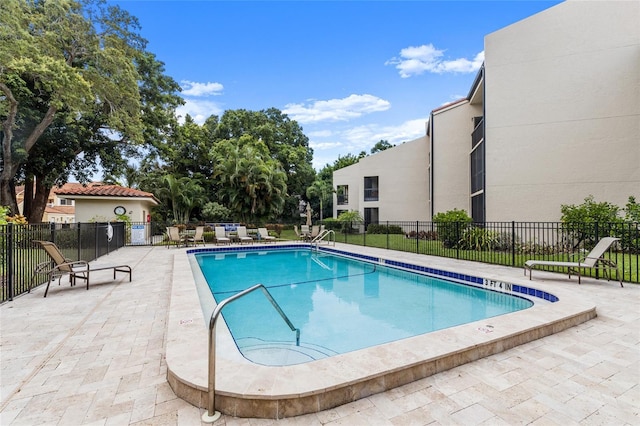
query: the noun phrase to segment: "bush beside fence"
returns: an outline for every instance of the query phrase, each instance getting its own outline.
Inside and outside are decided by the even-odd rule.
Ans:
[[[509,266],[522,267],[526,261],[532,259],[562,261],[576,261],[591,250],[601,238],[611,236],[620,238],[619,242],[608,251],[607,256],[618,263],[626,282],[640,283],[640,225],[636,223],[602,223],[566,224],[559,222],[495,222],[477,223],[455,222],[409,222],[391,221],[368,225],[366,229],[374,232],[357,232],[366,227],[362,223],[330,221],[331,227],[336,233],[336,241],[350,244],[380,248]],[[599,270],[585,270],[585,275],[598,277]],[[548,271],[567,272],[562,268],[551,267]],[[397,234],[396,229],[402,229],[404,234]]]
[[[520,267],[529,259],[571,261],[589,252],[602,237],[611,236],[620,238],[620,242],[608,251],[607,256],[618,263],[623,273],[623,282],[640,283],[640,225],[636,223],[601,223],[567,224],[559,222],[489,222],[483,223],[449,222],[393,221],[370,224],[359,222],[342,222],[332,219],[324,222],[326,228],[334,230],[337,242],[495,264]],[[33,275],[36,265],[49,260],[44,251],[35,247],[32,240],[47,240],[55,242],[69,259],[90,261],[126,245],[146,245],[163,244],[167,223],[158,222],[144,223],[111,222],[103,223],[0,225],[1,277],[0,302],[7,301],[41,283],[46,277]],[[598,277],[599,270],[585,270],[585,275]],[[274,225],[284,234],[292,227],[283,225]],[[566,272],[563,268],[546,268],[551,271]],[[209,231],[206,240],[210,241],[213,234]]]

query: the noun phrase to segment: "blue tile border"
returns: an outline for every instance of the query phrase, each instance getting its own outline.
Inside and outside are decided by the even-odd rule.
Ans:
[[[511,294],[515,296],[523,295],[540,299],[554,303],[560,300],[558,297],[548,292],[533,288],[470,275],[463,274],[392,260],[325,247],[318,247],[318,250],[331,253],[359,259],[416,272],[423,274],[446,279],[463,284],[495,291]],[[259,245],[231,246],[221,246],[210,248],[201,248],[187,249],[186,254],[193,254],[248,251],[282,250],[291,249],[302,249],[313,247],[308,244],[293,244],[275,245],[261,244]]]

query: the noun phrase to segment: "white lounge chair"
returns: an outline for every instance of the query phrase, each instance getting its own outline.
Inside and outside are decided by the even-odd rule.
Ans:
[[[224,227],[215,227],[215,233],[216,243],[221,244],[230,244],[231,240],[226,236],[226,232]]]
[[[298,229],[298,225],[294,225],[294,231],[298,239],[303,239],[303,237],[300,233]]]
[[[313,225],[309,237],[312,240],[316,238],[320,233],[320,226],[316,225]]]
[[[266,242],[272,241],[274,242],[276,241],[276,237],[271,236],[268,234],[268,230],[265,228],[258,228],[258,232],[261,240],[262,240]]]
[[[237,229],[237,236],[239,240],[240,244],[245,243],[253,243],[253,238],[249,236],[248,237],[247,231],[245,226],[238,226]]]
[[[564,267],[568,268],[569,279],[572,274],[578,274],[579,285],[581,281],[581,269],[601,269],[605,271],[609,280],[609,270],[616,270],[616,277],[619,281],[621,287],[623,287],[620,270],[615,262],[609,259],[603,257],[604,254],[614,242],[618,241],[620,238],[609,237],[601,239],[595,247],[584,257],[577,262],[550,261],[540,260],[529,260],[525,262],[524,269],[525,276],[528,269],[530,281],[533,268],[541,266],[549,266]]]

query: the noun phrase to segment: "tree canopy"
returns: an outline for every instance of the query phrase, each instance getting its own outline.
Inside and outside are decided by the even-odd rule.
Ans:
[[[16,213],[15,185],[18,180],[26,182],[25,210],[33,208],[31,218],[39,218],[52,184],[65,182],[71,172],[82,181],[99,165],[108,172],[126,164],[125,158],[133,155],[133,146],[146,140],[161,139],[174,116],[173,109],[183,101],[175,94],[180,88],[172,79],[163,75],[163,65],[145,50],[146,42],[138,33],[139,25],[135,17],[103,0],[63,1],[39,1],[5,0],[0,18],[0,111],[2,118],[2,172],[0,176],[0,204],[7,205]],[[30,185],[36,178],[36,196],[31,198]]]
[[[62,185],[72,176],[81,183],[87,182],[98,170],[103,171],[106,181],[131,185],[158,195],[164,201],[153,217],[181,221],[204,217],[205,206],[211,202],[205,213],[219,215],[225,211],[242,219],[259,221],[299,217],[298,208],[301,199],[308,199],[307,190],[316,178],[309,141],[299,124],[275,108],[253,111],[243,109],[226,111],[222,116],[211,116],[201,126],[188,116],[181,124],[176,118],[176,107],[185,101],[179,96],[180,86],[164,72],[164,65],[148,52],[137,19],[118,7],[101,0],[46,1],[42,0],[5,0],[0,18],[0,117],[2,121],[2,170],[0,174],[0,203],[17,214],[16,185],[25,184],[24,211],[32,223],[41,220],[50,190],[54,185]]]
[[[212,149],[216,164],[216,171],[214,176],[220,180],[220,187],[218,193],[219,199],[224,202],[234,215],[246,223],[252,223],[261,222],[267,219],[277,217],[282,213],[287,189],[286,176],[279,163],[270,156],[266,144],[246,134],[236,139],[221,141]]]

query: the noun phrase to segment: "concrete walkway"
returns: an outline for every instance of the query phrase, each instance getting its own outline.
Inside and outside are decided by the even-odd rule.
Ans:
[[[183,249],[126,247],[101,259],[101,263],[127,263],[133,267],[133,281],[112,281],[109,270],[91,276],[96,283],[89,288],[52,285],[46,299],[43,286],[0,307],[0,425],[200,425],[203,411],[177,398],[167,383],[164,351],[174,254],[182,255]],[[614,282],[584,279],[581,286],[563,276],[538,272],[533,282],[573,287],[585,297],[593,298],[598,308],[598,318],[571,329],[409,384],[404,386],[326,411],[283,420],[243,419],[223,416],[216,425],[349,425],[506,424],[572,425],[576,424],[619,425],[640,425],[640,286],[628,284],[622,289]],[[504,277],[522,280],[522,269],[475,264],[478,270],[494,270]],[[446,269],[456,260],[429,258],[432,265]]]

